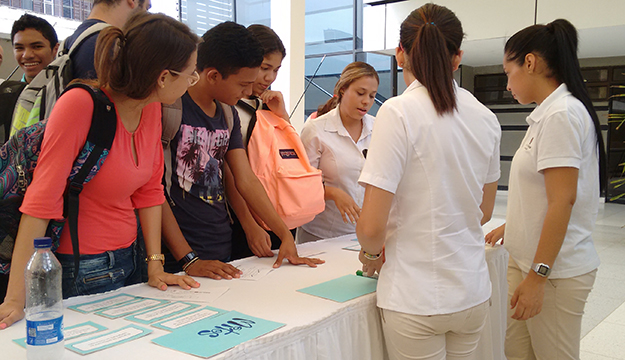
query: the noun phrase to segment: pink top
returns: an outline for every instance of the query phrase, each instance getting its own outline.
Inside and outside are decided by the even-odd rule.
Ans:
[[[161,182],[164,162],[161,141],[161,103],[153,103],[144,107],[139,125],[133,134],[126,130],[118,116],[115,138],[108,157],[95,177],[85,185],[80,197],[79,224],[80,254],[95,254],[127,247],[133,243],[137,235],[137,225],[134,209],[160,205],[165,201]],[[69,91],[58,100],[51,113],[46,129],[38,164],[34,173],[34,180],[27,190],[21,211],[31,216],[44,219],[62,219],[63,207],[63,195],[73,162],[84,145],[90,127],[93,110],[93,100],[85,89],[74,89]],[[71,254],[72,250],[69,227],[65,225],[61,237],[58,253]],[[139,164],[134,161],[131,149],[133,136]]]

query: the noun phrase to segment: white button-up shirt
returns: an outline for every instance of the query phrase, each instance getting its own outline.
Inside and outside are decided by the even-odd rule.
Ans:
[[[387,100],[379,109],[366,162],[359,180],[362,184],[369,184],[394,194],[387,227],[385,248],[386,260],[381,269],[377,290],[378,307],[414,315],[431,315],[455,313],[480,304],[490,298],[491,286],[485,257],[484,236],[480,222],[483,215],[479,207],[482,202],[484,185],[497,181],[500,175],[499,152],[501,129],[496,116],[465,90],[455,85],[458,111],[438,117],[427,90],[419,81],[414,81],[400,96]]]
[[[587,273],[599,267],[599,260],[591,235],[594,229],[599,203],[599,165],[596,134],[592,120],[583,104],[570,93],[563,83],[541,103],[527,118],[529,128],[512,161],[509,184],[507,214],[504,245],[523,272],[529,272],[537,249],[547,209],[547,201],[543,170],[548,168],[565,167],[573,167],[579,169],[576,199],[562,246],[553,266],[550,278],[569,278]]]
[[[360,137],[355,143],[340,119],[339,106],[316,119],[311,119],[306,122],[301,133],[301,138],[312,166],[322,170],[325,185],[335,187],[345,191],[361,208],[364,197],[364,190],[358,183],[358,179],[365,161],[363,150],[368,149],[371,138],[372,129],[375,118],[367,114],[362,118],[363,125]],[[311,222],[302,226],[304,230],[318,237],[326,238],[355,233],[355,224],[344,223],[341,215],[334,201],[326,201],[326,206],[324,211],[316,216]]]

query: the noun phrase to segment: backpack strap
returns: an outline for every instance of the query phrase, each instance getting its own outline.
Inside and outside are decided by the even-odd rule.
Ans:
[[[231,106],[220,101],[218,101],[219,105],[221,106],[224,113],[225,120],[228,128],[229,134],[231,134],[234,126],[234,115],[232,106]],[[226,210],[230,223],[233,224],[234,222],[231,212],[226,192],[225,172],[222,177],[222,184],[224,192],[225,206],[226,204]],[[226,166],[225,158],[224,160],[224,166]]]
[[[174,205],[168,195],[170,191],[172,183],[171,177],[172,175],[172,156],[170,144],[173,139],[179,131],[182,119],[182,98],[178,98],[172,105],[162,104],[162,131],[161,140],[163,148],[164,160],[165,167],[163,183],[166,197],[170,204],[170,205]]]
[[[75,279],[78,275],[80,256],[79,248],[78,229],[79,197],[84,185],[96,174],[111,148],[115,136],[117,121],[117,117],[114,105],[102,91],[83,84],[77,83],[69,86],[65,91],[75,88],[81,88],[87,90],[92,97],[94,104],[92,120],[85,146],[77,158],[64,195],[64,216],[67,220],[69,227],[73,250]]]
[[[256,111],[260,109],[260,101],[256,97],[255,102],[256,106],[254,107],[242,100],[237,101],[237,105],[240,107],[251,115],[250,123],[249,123],[246,134],[246,142],[245,146],[247,150],[248,143],[256,123],[257,119]]]
[[[112,25],[105,22],[97,22],[86,29],[76,38],[69,49],[66,49],[66,40],[64,40],[60,46],[61,52],[59,55],[60,57],[66,53],[71,56],[82,44],[86,39],[108,27]]]
[[[231,106],[222,102],[218,101],[222,108],[228,129],[230,133],[232,132],[234,124],[234,116],[233,111]]]

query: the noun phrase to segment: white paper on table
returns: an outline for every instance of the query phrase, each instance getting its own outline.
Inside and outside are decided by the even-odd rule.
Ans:
[[[208,287],[194,288],[187,290],[170,287],[165,291],[156,290],[149,293],[149,297],[163,299],[167,300],[209,303],[213,302],[229,290],[229,287]]]
[[[245,264],[240,264],[242,265],[237,265],[237,269],[241,271],[242,273],[239,279],[246,280],[251,280],[256,281],[264,277],[274,269],[270,267],[264,267]]]
[[[320,255],[325,253],[325,251],[317,249],[318,248],[312,247],[308,247],[304,249],[298,248],[298,256],[301,257],[312,257]],[[279,254],[279,250],[272,250],[272,251],[276,256]]]

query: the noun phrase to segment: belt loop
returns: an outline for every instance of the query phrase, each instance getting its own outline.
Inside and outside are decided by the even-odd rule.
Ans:
[[[109,269],[112,269],[115,265],[115,256],[113,251],[107,251],[107,253],[109,257]]]

